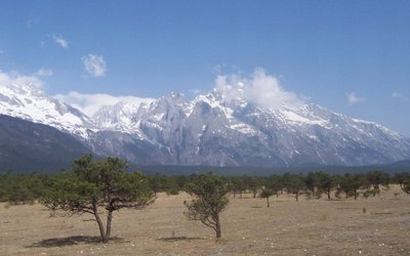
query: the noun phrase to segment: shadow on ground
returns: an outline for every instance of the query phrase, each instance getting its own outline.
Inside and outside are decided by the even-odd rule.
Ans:
[[[203,240],[203,238],[199,237],[192,237],[180,236],[177,236],[173,237],[167,237],[159,238],[156,240],[163,241],[173,242],[176,241],[184,241],[199,240]]]
[[[96,244],[101,242],[101,238],[98,236],[69,236],[71,237],[56,238],[46,239],[32,244],[32,245],[28,246],[26,246],[30,248],[35,247],[44,247],[42,248],[58,247],[67,246],[79,244]],[[123,239],[121,238],[114,237],[109,240],[109,242],[123,241]]]

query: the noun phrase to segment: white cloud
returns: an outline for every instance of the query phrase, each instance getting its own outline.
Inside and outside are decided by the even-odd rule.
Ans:
[[[53,35],[52,37],[55,43],[56,43],[60,46],[65,49],[69,47],[69,44],[67,40],[65,39],[60,35]]]
[[[354,92],[349,92],[351,93],[347,93],[346,96],[347,100],[349,105],[353,105],[364,102],[365,100],[365,98],[359,96]]]
[[[142,98],[131,96],[114,96],[107,94],[84,94],[74,91],[67,94],[63,95],[64,94],[55,95],[55,99],[56,98],[64,102],[73,106],[89,116],[91,116],[102,107],[105,106],[115,105],[117,103],[122,101],[143,102],[148,102],[153,100],[149,98]]]
[[[48,77],[53,75],[53,71],[51,69],[41,68],[39,70],[34,73],[34,75],[42,77]]]
[[[5,51],[4,50],[0,50],[0,55],[6,54],[5,53]]]
[[[83,56],[81,59],[84,65],[86,72],[90,75],[94,77],[101,77],[105,76],[107,68],[106,67],[106,63],[103,57],[104,56],[99,55],[89,54],[87,56]]]
[[[293,92],[287,91],[281,86],[279,81],[276,77],[266,74],[263,69],[258,68],[254,72],[252,76],[248,78],[240,75],[219,75],[216,80],[216,86],[215,90],[219,92],[223,96],[225,101],[231,101],[237,99],[245,99],[256,104],[261,107],[272,109],[278,108],[285,105],[289,107],[295,107],[303,104],[302,98]]]
[[[41,92],[42,90],[43,85],[43,81],[36,76],[24,75],[22,75],[15,71],[7,72],[0,70],[0,86],[12,87],[29,88],[33,89],[34,88],[36,92]]]

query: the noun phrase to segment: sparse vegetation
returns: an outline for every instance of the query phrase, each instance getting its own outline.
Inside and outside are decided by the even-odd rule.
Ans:
[[[331,175],[323,172],[311,172],[306,175],[300,174],[293,174],[275,175],[267,177],[238,176],[224,177],[214,175],[166,176],[157,174],[153,176],[146,177],[137,172],[127,172],[127,163],[115,158],[108,158],[100,160],[93,159],[89,154],[74,162],[71,169],[54,176],[50,176],[34,174],[26,175],[14,175],[10,172],[0,175],[0,202],[9,202],[9,205],[32,204],[38,201],[54,212],[65,216],[91,214],[98,225],[101,241],[106,242],[110,239],[112,222],[114,212],[123,208],[141,209],[153,202],[158,192],[163,192],[170,196],[177,196],[181,191],[185,191],[192,196],[192,200],[183,202],[187,208],[185,214],[190,219],[197,220],[213,230],[218,240],[222,235],[220,214],[227,206],[229,192],[235,198],[238,193],[242,199],[245,192],[248,197],[254,198],[258,197],[266,199],[266,206],[270,208],[270,198],[274,195],[278,196],[282,194],[293,195],[297,202],[302,194],[310,198],[320,198],[324,193],[329,201],[335,197],[339,199],[352,197],[356,200],[361,196],[365,198],[378,195],[382,190],[389,188],[389,184],[398,184],[405,193],[410,194],[410,175],[406,173],[400,173],[393,176],[379,171],[375,171],[362,174]],[[395,191],[394,196],[398,199],[399,193]],[[367,212],[366,208],[362,208],[363,213]]]

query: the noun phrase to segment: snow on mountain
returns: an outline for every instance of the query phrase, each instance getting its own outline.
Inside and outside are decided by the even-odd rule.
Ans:
[[[21,76],[13,77],[4,73],[0,73],[0,114],[16,117],[26,120],[51,126],[63,131],[85,138],[87,137],[90,131],[95,130],[93,123],[88,117],[69,105],[52,98],[45,95],[41,88],[41,81],[33,77],[27,77]]]
[[[135,135],[139,139],[150,143],[160,151],[165,149],[168,161],[172,160],[171,164],[206,165],[242,165],[287,166],[308,164],[339,165],[359,165],[383,163],[409,158],[410,154],[410,143],[408,139],[380,125],[351,118],[310,103],[272,108],[261,107],[241,97],[227,100],[217,89],[205,95],[199,95],[189,102],[180,95],[174,94],[143,104],[138,104],[131,112],[126,110],[131,105],[123,103],[104,108],[103,115],[111,130]],[[118,118],[117,114],[110,113],[127,113],[125,118]],[[101,112],[93,117],[97,120],[101,120]],[[165,164],[171,162],[161,162],[161,156],[154,161]]]
[[[155,99],[128,98],[111,105],[103,106],[90,117],[69,105],[44,94],[40,88],[39,81],[33,78],[13,78],[3,74],[0,78],[0,114],[17,117],[37,123],[41,123],[75,135],[97,154],[123,157],[134,163],[144,164],[238,166],[288,167],[311,164],[318,165],[340,165],[351,166],[387,163],[410,158],[410,140],[378,124],[348,117],[309,102],[300,101],[295,95],[282,91],[275,80],[260,74],[246,85],[238,82],[236,87],[231,86],[226,79],[219,81],[219,86],[209,93],[187,100],[182,95],[175,93]],[[266,82],[276,94],[269,94],[271,102],[263,95],[256,94]]]
[[[127,133],[133,133],[139,136],[143,136],[140,131],[138,122],[139,120],[138,118],[139,112],[148,107],[155,100],[151,99],[141,99],[136,100],[132,100],[122,101],[115,104],[111,106],[104,106],[99,109],[92,117],[97,126],[101,130],[106,130],[119,131]]]

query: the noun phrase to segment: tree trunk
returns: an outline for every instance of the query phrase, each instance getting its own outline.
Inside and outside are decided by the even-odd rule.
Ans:
[[[269,197],[266,197],[267,206],[269,209],[270,206]]]
[[[253,191],[253,198],[256,198],[257,191]]]
[[[93,205],[93,210],[95,218],[99,228],[101,239],[102,242],[105,243],[107,242],[107,239],[104,227],[104,225],[99,215],[97,206],[94,203]]]
[[[107,217],[106,230],[106,240],[109,240],[111,235],[111,231],[112,217],[112,213],[111,209],[108,213]]]
[[[217,239],[221,238],[221,227],[219,217],[219,215],[216,215],[215,222],[215,227],[216,237]]]
[[[299,191],[297,191],[296,194],[296,201],[298,201],[299,195]]]
[[[379,190],[379,185],[374,185],[373,188],[374,186],[373,193],[373,197],[375,197]]]
[[[357,190],[355,188],[354,193],[354,199],[357,200]]]
[[[330,192],[330,188],[328,188],[327,191],[328,200],[331,200]]]

